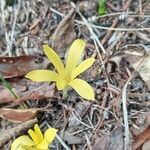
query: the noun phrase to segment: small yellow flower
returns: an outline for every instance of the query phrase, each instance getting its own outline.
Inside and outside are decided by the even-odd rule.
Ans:
[[[28,130],[28,132],[30,136],[32,138],[28,138],[30,137],[26,135],[21,136],[14,140],[14,141],[11,146],[11,150],[48,150],[48,145],[52,143],[55,137],[58,130],[54,128],[50,128],[45,131],[44,136],[42,133],[38,125],[36,124],[34,127],[34,131],[31,129]]]
[[[89,68],[95,61],[95,59],[93,58],[89,58],[85,60],[79,64],[80,59],[81,60],[83,53],[84,48],[85,50],[85,41],[84,41],[80,39],[76,39],[72,44],[69,51],[68,56],[66,63],[66,64],[65,68],[64,65],[60,58],[55,51],[48,46],[49,45],[44,45],[43,48],[46,55],[55,67],[57,71],[57,72],[52,71],[48,70],[34,70],[30,72],[26,75],[26,78],[28,78],[33,81],[40,82],[48,82],[55,81],[56,83],[57,89],[60,90],[66,89],[69,86],[71,86],[79,95],[88,100],[94,100],[94,92],[91,86],[86,82],[76,77]]]

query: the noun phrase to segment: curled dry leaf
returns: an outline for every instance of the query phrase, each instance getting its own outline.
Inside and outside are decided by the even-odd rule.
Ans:
[[[2,118],[12,122],[18,123],[25,122],[25,121],[33,119],[35,116],[36,118],[37,110],[35,109],[21,109],[23,110],[18,109],[2,108],[0,110],[0,118]]]
[[[51,43],[53,48],[57,50],[61,50],[59,51],[56,52],[61,54],[62,50],[67,50],[67,49],[75,39],[76,37],[76,33],[74,29],[74,9],[71,9],[67,16],[61,21],[53,34],[50,39],[51,39]],[[64,55],[64,52],[63,53]]]
[[[17,57],[0,57],[0,72],[4,77],[5,78],[11,78],[21,76],[27,74],[29,71],[42,68],[46,68],[49,62],[48,63],[47,59],[43,59],[43,62],[41,63],[36,63],[35,61],[35,57],[33,56],[19,56]]]

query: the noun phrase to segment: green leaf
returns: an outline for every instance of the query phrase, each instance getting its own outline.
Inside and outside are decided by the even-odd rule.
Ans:
[[[1,74],[0,75],[0,80],[1,80],[4,87],[9,91],[10,91],[10,92],[15,98],[19,98],[18,97],[13,90],[12,86],[7,82]]]
[[[101,15],[105,15],[107,12],[106,4],[106,0],[99,0],[98,14]]]

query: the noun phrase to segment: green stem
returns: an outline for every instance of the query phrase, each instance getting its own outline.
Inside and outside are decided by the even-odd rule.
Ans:
[[[0,72],[0,80],[1,80],[3,85],[15,98],[16,99],[20,98],[19,97],[15,92],[14,90],[13,92],[13,89],[11,85],[7,82],[1,74]],[[26,108],[26,106],[23,102],[22,104],[21,102],[20,107],[25,108]]]
[[[63,99],[66,99],[68,95],[67,93],[69,89],[69,87],[66,87],[63,91]]]
[[[15,92],[14,92],[12,87],[4,78],[1,74],[0,72],[0,80],[1,80],[4,87],[17,99],[19,98]]]

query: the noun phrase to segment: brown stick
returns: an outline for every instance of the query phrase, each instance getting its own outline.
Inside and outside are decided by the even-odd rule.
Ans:
[[[108,30],[106,34],[102,40],[101,42],[103,46],[111,36],[113,31],[112,30]],[[117,18],[115,18],[111,27],[111,28],[115,28],[117,25],[119,21],[119,19]]]

